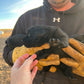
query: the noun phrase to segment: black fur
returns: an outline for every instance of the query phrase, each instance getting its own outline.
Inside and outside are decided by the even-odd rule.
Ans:
[[[35,47],[40,46],[46,43],[49,43],[51,47],[57,47],[61,48],[66,47],[69,45],[68,39],[69,39],[67,34],[62,31],[59,27],[51,26],[34,26],[36,27],[32,27],[29,29],[28,30],[27,36],[23,39],[24,43],[25,46],[28,47]]]
[[[11,37],[7,40],[8,44],[11,48],[12,45],[13,48],[18,46],[25,45],[27,47],[35,47],[39,46],[38,47],[46,43],[49,43],[50,45],[50,49],[45,49],[41,51],[36,52],[37,55],[37,59],[40,59],[48,57],[51,53],[58,54],[59,54],[60,58],[65,57],[70,57],[64,53],[61,49],[62,48],[67,47],[69,44],[68,39],[69,39],[67,34],[62,31],[59,27],[51,26],[36,26],[34,27],[29,28],[27,33],[25,37],[25,35],[18,34],[12,37]],[[71,67],[69,67],[61,63],[61,64],[62,65],[58,66],[67,77],[69,77],[73,78],[72,73]],[[44,67],[44,71],[48,71],[50,66],[46,67]]]
[[[23,38],[27,35],[21,34],[16,34],[16,35],[9,37],[6,41],[6,42],[11,49],[13,49],[18,46],[19,47],[23,45]]]

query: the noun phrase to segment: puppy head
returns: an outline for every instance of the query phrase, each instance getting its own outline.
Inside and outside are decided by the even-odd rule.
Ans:
[[[28,47],[38,47],[46,43],[49,43],[51,45],[49,46],[55,47],[59,46],[61,48],[68,46],[68,35],[63,32],[59,27],[51,26],[35,26],[30,28],[29,28],[26,36],[23,40],[25,46]]]
[[[53,32],[54,29],[51,30],[49,26],[36,26],[29,28],[27,34],[27,36],[23,39],[24,43],[25,46],[28,47],[35,47],[40,46],[44,44],[49,42],[50,37],[52,36]]]
[[[68,35],[64,32],[58,27],[55,28],[57,28],[55,32],[54,30],[54,33],[52,37],[53,38],[50,38],[49,42],[50,46],[54,47],[63,48],[67,47],[69,44],[69,39]]]

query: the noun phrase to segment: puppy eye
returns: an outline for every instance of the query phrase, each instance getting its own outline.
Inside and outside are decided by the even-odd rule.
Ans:
[[[55,38],[51,38],[50,37],[49,42],[56,42],[56,39]]]
[[[51,40],[54,42],[57,40],[54,38]]]

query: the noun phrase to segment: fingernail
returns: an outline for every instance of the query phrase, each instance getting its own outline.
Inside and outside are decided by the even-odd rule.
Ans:
[[[33,58],[31,59],[34,59],[38,56],[35,54],[34,53],[31,57]]]
[[[28,58],[29,56],[29,54],[24,54],[23,56],[24,58]]]
[[[38,61],[39,60],[34,60],[34,64],[37,65]]]
[[[36,66],[35,67],[38,71],[38,67]]]
[[[35,60],[36,63],[38,63],[38,60]]]

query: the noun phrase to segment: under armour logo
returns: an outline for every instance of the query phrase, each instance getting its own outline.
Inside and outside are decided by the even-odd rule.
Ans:
[[[54,17],[53,20],[53,22],[57,22],[55,21],[60,22],[60,18],[59,17],[57,18]]]

